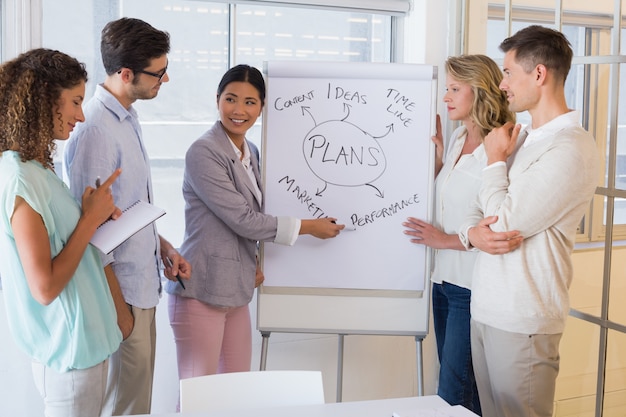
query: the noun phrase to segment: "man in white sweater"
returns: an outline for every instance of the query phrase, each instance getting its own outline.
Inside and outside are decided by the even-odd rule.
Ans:
[[[567,108],[563,85],[570,68],[573,53],[569,43],[562,33],[539,26],[529,26],[503,41],[499,47],[505,54],[501,89],[507,92],[510,109],[516,112],[529,111],[533,122],[524,129],[509,123],[492,131],[484,140],[488,160],[474,214],[467,222],[460,237],[466,246],[480,249],[474,270],[471,306],[472,355],[483,415],[487,417],[552,416],[556,377],[559,369],[559,344],[569,310],[568,290],[573,276],[571,257],[577,228],[593,196],[598,176],[599,162],[594,138],[580,126],[580,114]]]

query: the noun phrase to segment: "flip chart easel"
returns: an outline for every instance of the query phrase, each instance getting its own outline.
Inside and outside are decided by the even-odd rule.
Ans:
[[[268,90],[264,112],[262,158],[265,212],[278,216],[294,216],[302,219],[332,217],[347,228],[337,238],[324,240],[302,235],[293,247],[267,243],[262,245],[261,256],[266,282],[258,289],[257,326],[263,337],[261,369],[265,369],[270,332],[338,334],[339,338],[338,402],[341,398],[344,335],[414,335],[416,342],[419,395],[423,394],[422,341],[428,333],[430,252],[420,245],[412,244],[403,232],[402,222],[409,216],[430,220],[432,210],[433,154],[431,137],[434,131],[437,82],[436,67],[426,65],[273,61],[265,63],[264,69]]]

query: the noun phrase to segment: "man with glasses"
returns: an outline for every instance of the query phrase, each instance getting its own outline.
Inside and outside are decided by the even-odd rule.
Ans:
[[[124,209],[138,200],[153,202],[150,167],[137,114],[132,104],[137,100],[148,100],[157,96],[162,84],[169,81],[167,55],[170,48],[168,33],[156,29],[140,19],[122,18],[108,23],[102,31],[101,54],[107,75],[104,83],[97,86],[94,96],[85,106],[85,122],[78,124],[66,146],[64,164],[72,191],[79,201],[85,186],[94,186],[96,178],[107,178],[114,170],[121,168],[122,172],[112,189],[117,206]],[[108,276],[116,305],[118,320],[124,339],[119,350],[110,358],[105,415],[150,414],[156,341],[155,313],[161,290],[160,269],[163,265],[167,279],[190,278],[191,266],[168,241],[159,235],[154,223],[141,230],[104,258],[106,263],[110,263],[115,276]]]

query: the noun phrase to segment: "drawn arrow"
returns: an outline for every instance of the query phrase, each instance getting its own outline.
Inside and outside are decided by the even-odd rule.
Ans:
[[[309,109],[311,108],[307,106],[301,106],[302,112],[303,117],[305,114],[305,112],[310,116],[315,126],[317,126],[315,119]]]
[[[393,123],[387,126],[386,125],[387,130],[384,134],[380,136],[374,137],[374,139],[378,139],[382,138],[386,136],[392,132],[394,132],[394,125]]]
[[[379,198],[384,198],[384,193],[379,190],[378,188],[371,184],[368,183],[364,184],[375,189],[376,191],[376,196],[381,197]]]
[[[344,112],[346,113],[345,117],[340,121],[345,121],[349,116],[350,115],[351,105],[346,103],[344,103]]]
[[[328,185],[329,184],[325,182],[324,185],[324,187],[321,191],[318,187],[316,194],[314,195],[318,196],[322,196],[322,194],[326,189]]]

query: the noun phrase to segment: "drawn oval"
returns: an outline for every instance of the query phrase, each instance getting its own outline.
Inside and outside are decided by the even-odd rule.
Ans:
[[[386,160],[383,150],[377,140],[353,124],[345,121],[334,120],[322,123],[314,127],[306,136],[303,143],[303,151],[306,162],[313,173],[322,180],[328,183],[341,186],[358,186],[373,182],[382,175],[386,168]]]

